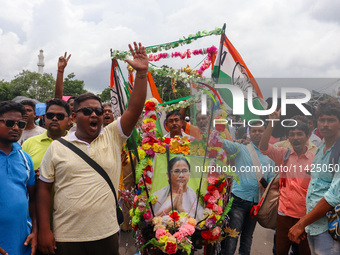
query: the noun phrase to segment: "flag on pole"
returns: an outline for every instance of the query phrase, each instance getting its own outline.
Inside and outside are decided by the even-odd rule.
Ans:
[[[128,97],[126,93],[126,89],[124,84],[124,80],[121,74],[117,60],[113,59],[112,60],[111,72],[110,79],[110,86],[111,102],[114,118],[114,119],[118,119],[122,114],[125,111],[128,99]]]
[[[262,110],[266,109],[267,105],[263,98],[261,91],[256,81],[251,73],[247,67],[241,56],[236,49],[232,44],[224,33],[221,36],[220,48],[213,69],[212,76],[216,81],[217,84],[230,84],[239,87],[242,91],[245,99],[244,104],[244,113],[243,118],[248,120],[258,118],[258,116],[250,112],[248,107],[247,96],[247,91],[251,86],[253,93],[252,92],[253,100],[253,105],[255,109]],[[228,106],[232,108],[233,104],[233,100],[232,93],[226,88],[217,88],[223,100]],[[223,29],[225,29],[225,24]]]

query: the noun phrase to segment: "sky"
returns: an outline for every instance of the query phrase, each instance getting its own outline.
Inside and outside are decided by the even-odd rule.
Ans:
[[[110,49],[127,50],[128,44],[134,41],[141,42],[147,46],[171,42],[203,30],[209,31],[226,23],[226,34],[241,55],[254,77],[260,80],[271,80],[265,78],[314,78],[319,82],[309,82],[303,85],[310,89],[320,90],[332,94],[340,84],[340,18],[338,14],[340,0],[259,0],[255,1],[217,0],[158,1],[154,0],[132,0],[128,1],[104,0],[99,1],[87,0],[10,0],[0,0],[0,80],[10,81],[23,70],[37,71],[39,49],[44,49],[45,64],[43,72],[50,73],[56,78],[58,57],[66,51],[72,55],[64,75],[74,72],[78,80],[84,80],[86,89],[98,94],[109,85],[110,68],[111,64]],[[193,50],[213,46],[219,47],[220,36],[210,36],[198,40],[191,44],[172,50],[177,51]],[[203,59],[202,55],[189,60],[171,59],[153,63],[160,66],[166,64],[177,69],[189,65],[194,69]],[[271,83],[259,83],[263,95],[268,96],[271,92]],[[126,74],[126,63],[120,62],[121,67]],[[210,73],[206,71],[204,76],[209,77]],[[291,83],[287,86],[297,86]]]

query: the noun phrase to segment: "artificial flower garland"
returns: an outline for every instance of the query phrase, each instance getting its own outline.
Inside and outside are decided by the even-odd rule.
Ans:
[[[196,40],[203,37],[214,35],[221,35],[223,31],[221,28],[216,28],[213,30],[209,31],[205,31],[205,30],[201,32],[200,31],[195,34],[190,34],[187,38],[183,37],[185,39],[180,39],[177,41],[169,43],[164,43],[164,44],[146,47],[146,51],[148,54],[151,53],[155,53],[162,50],[169,50],[169,49],[178,47],[186,44],[190,44],[193,40]],[[126,51],[112,50],[111,48],[111,58],[124,61],[127,57],[131,55],[130,51]]]

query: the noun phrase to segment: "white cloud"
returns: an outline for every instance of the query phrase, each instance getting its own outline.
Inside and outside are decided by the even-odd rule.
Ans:
[[[145,0],[118,1],[66,0],[54,1],[50,0],[10,1],[0,0],[2,7],[0,11],[0,67],[0,79],[10,80],[23,69],[37,70],[37,56],[40,49],[44,49],[45,59],[44,71],[56,75],[57,59],[66,51],[72,54],[66,73],[74,72],[77,79],[85,80],[86,88],[97,92],[108,86],[110,69],[110,48],[122,50],[127,50],[127,44],[137,40],[149,46],[173,41],[198,31],[209,30],[227,24],[227,36],[238,50],[255,77],[340,77],[340,52],[338,44],[340,40],[340,19],[336,12],[340,8],[338,0],[326,0],[322,2],[314,0],[282,1],[275,0],[239,1],[211,0],[167,1]],[[203,48],[219,44],[219,36],[210,36],[176,50]],[[161,62],[177,68],[189,65],[193,68],[203,59],[201,55],[186,61],[172,60]]]

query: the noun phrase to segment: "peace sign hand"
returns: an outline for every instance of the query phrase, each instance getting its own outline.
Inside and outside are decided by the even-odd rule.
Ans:
[[[71,54],[67,57],[67,52],[65,52],[64,56],[60,56],[58,60],[58,70],[62,70],[62,72],[67,65],[69,58],[70,60]]]

